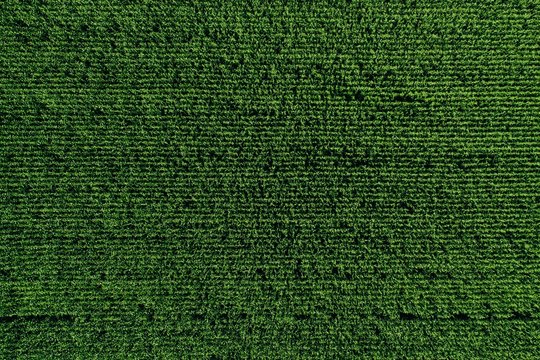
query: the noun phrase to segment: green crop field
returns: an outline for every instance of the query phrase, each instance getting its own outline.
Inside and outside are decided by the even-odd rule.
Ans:
[[[0,359],[540,359],[540,2],[536,0],[275,0],[1,0],[0,9]]]

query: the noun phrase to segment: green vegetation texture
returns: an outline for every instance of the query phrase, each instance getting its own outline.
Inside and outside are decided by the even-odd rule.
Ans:
[[[0,11],[0,359],[540,359],[540,3],[536,0],[337,0],[331,1],[1,0]]]

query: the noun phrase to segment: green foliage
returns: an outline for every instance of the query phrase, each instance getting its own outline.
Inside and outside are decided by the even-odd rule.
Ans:
[[[4,0],[0,6],[0,358],[11,359],[237,359],[389,359],[540,358],[540,212],[540,129],[539,6],[537,1],[357,1],[116,1]]]

